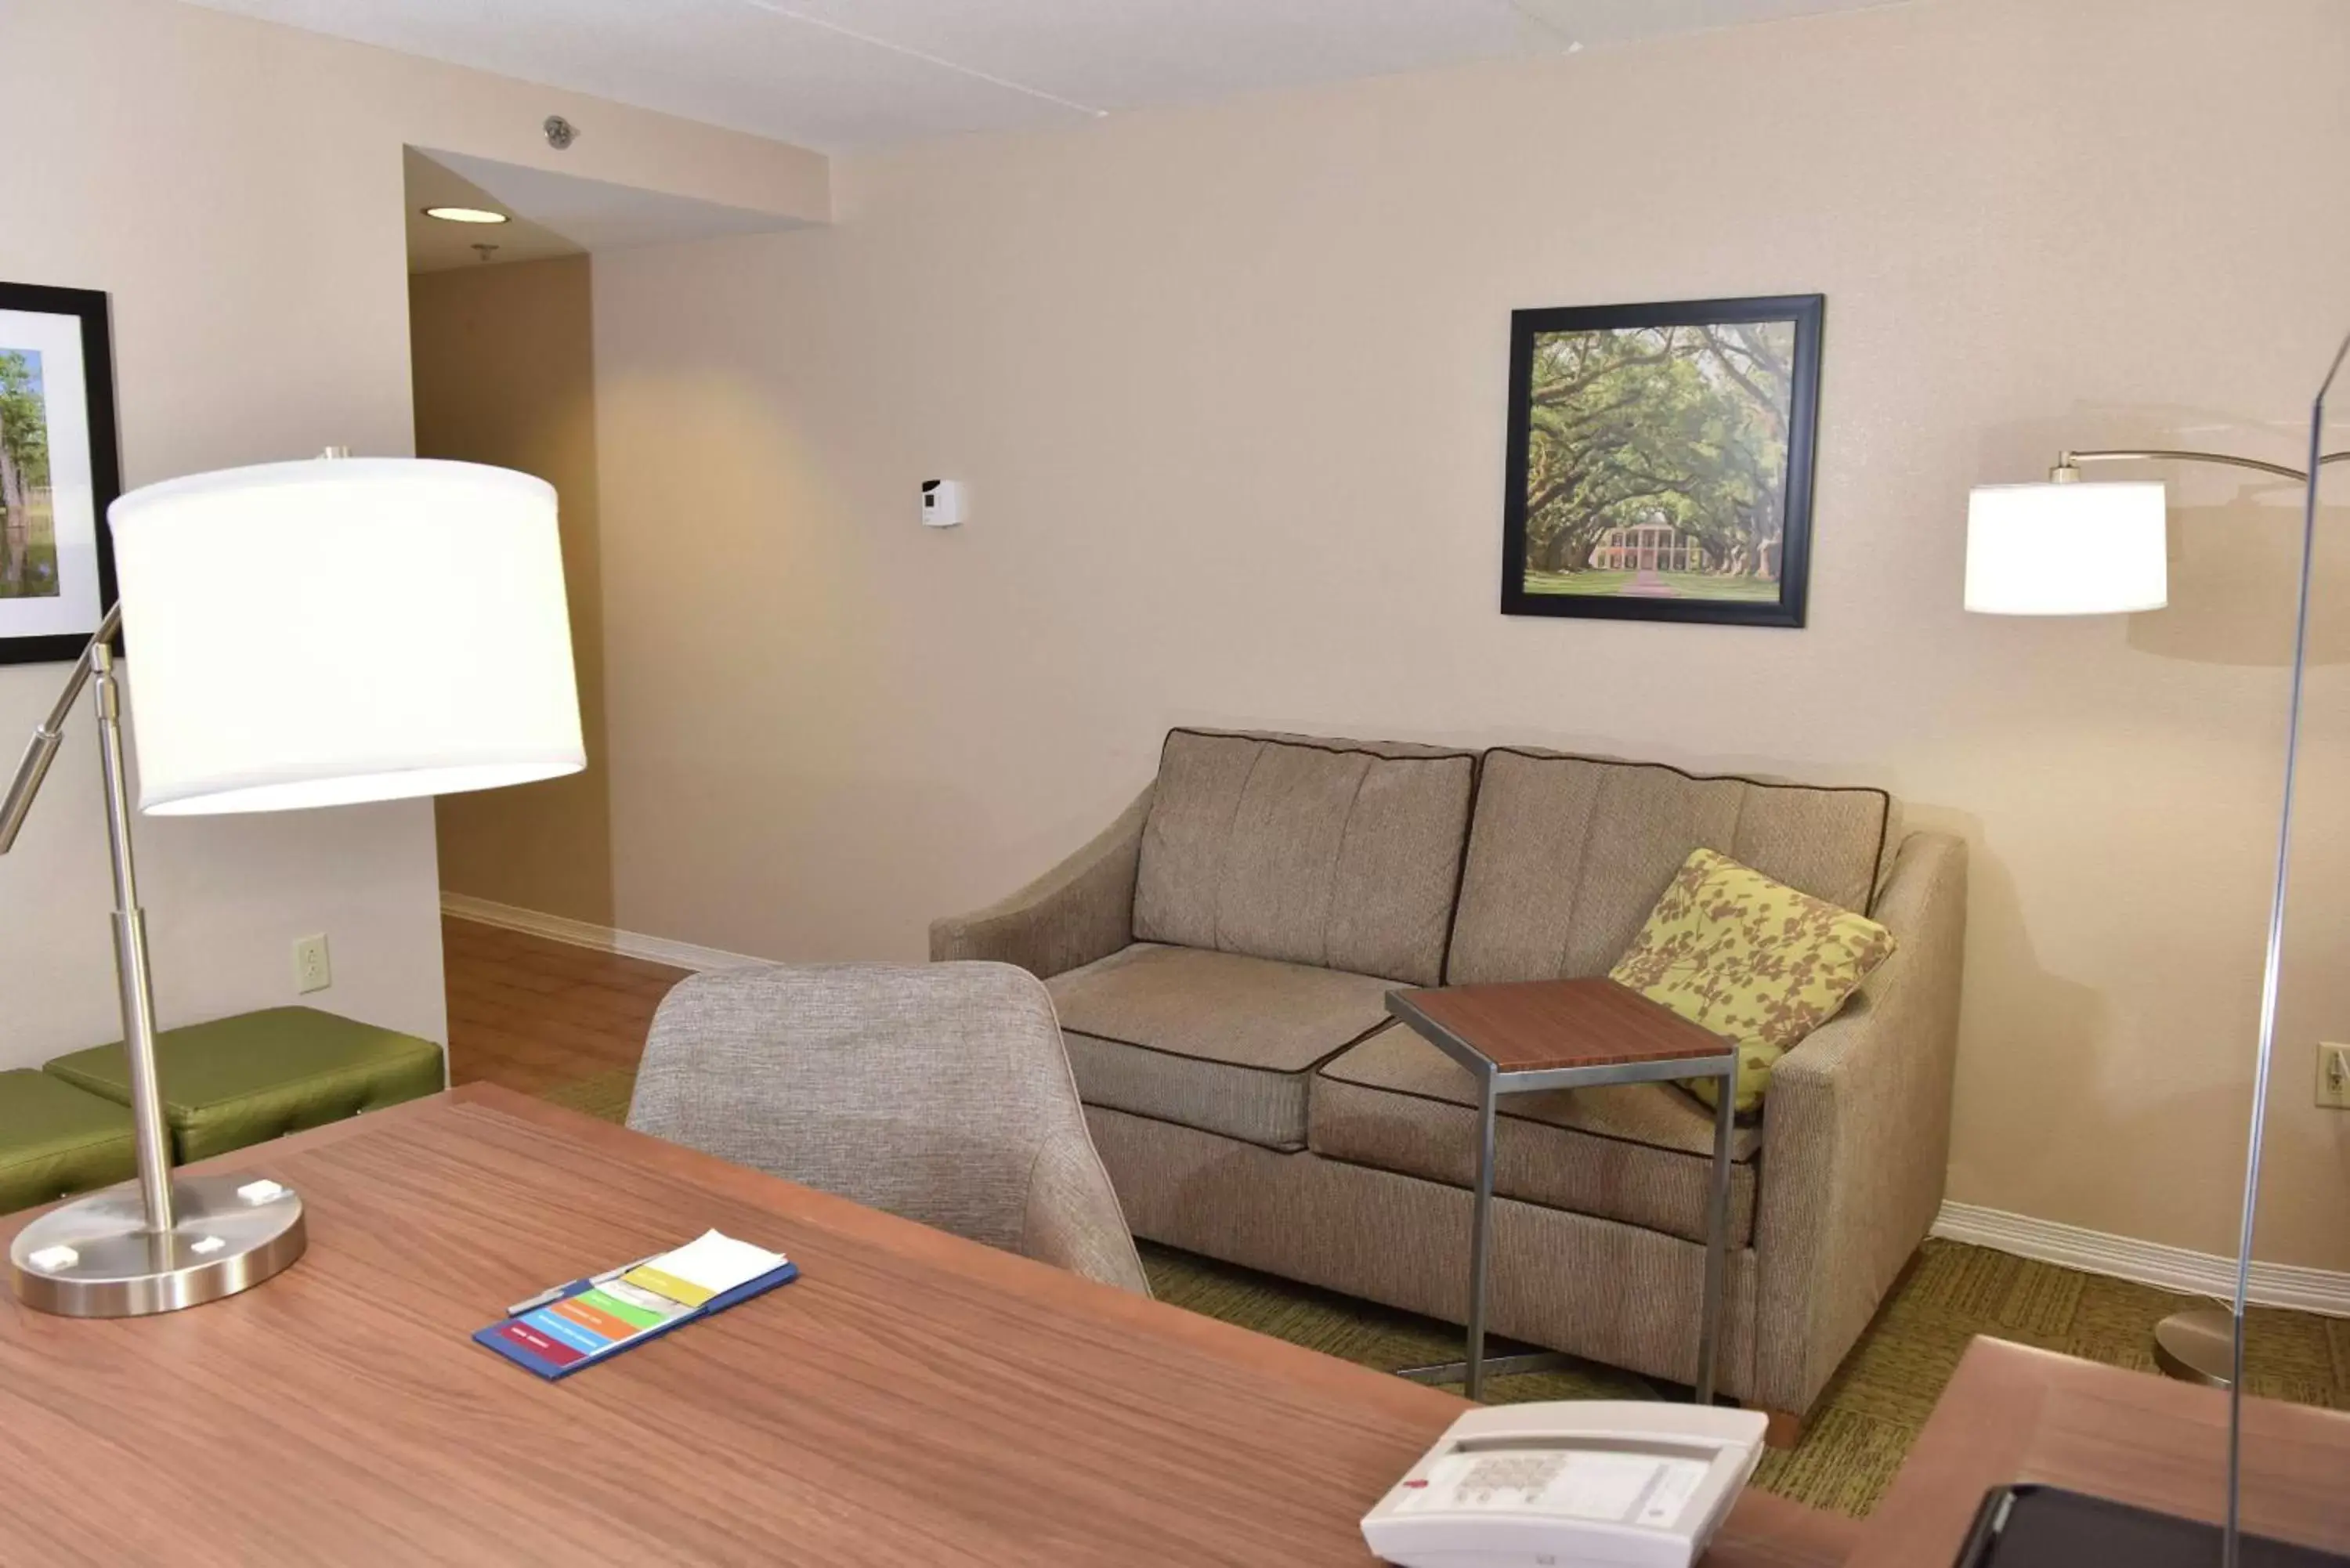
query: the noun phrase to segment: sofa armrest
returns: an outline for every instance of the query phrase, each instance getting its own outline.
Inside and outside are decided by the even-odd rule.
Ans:
[[[1148,788],[1112,825],[1073,855],[1017,892],[979,911],[933,921],[929,932],[931,961],[983,960],[1010,962],[1044,980],[1112,954],[1131,943],[1134,898],[1143,830],[1153,795]]]
[[[1800,1416],[1829,1379],[1936,1219],[1946,1179],[1965,920],[1966,845],[1951,836],[1919,832],[1904,840],[1874,915],[1894,932],[1898,946],[1846,1008],[1774,1064],[1765,1106],[1762,1179],[1755,1234],[1758,1272],[1754,1402]]]

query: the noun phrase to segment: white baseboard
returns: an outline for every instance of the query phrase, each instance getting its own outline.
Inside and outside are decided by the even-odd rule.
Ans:
[[[1944,1201],[1933,1229],[1935,1236],[2008,1252],[2014,1255],[2225,1302],[2233,1298],[2236,1259],[2132,1239],[1969,1204]],[[2253,1303],[2350,1318],[2350,1273],[2255,1261],[2249,1274],[2248,1299]]]
[[[694,971],[721,970],[768,964],[771,960],[628,931],[445,891],[440,896],[442,914],[492,927],[522,932],[553,940]]]

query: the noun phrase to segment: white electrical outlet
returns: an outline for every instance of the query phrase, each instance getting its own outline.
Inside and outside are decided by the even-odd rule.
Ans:
[[[295,968],[297,992],[305,993],[325,990],[332,985],[332,972],[327,935],[320,934],[297,940],[294,945]]]
[[[2324,1108],[2350,1109],[2350,1044],[2321,1043],[2319,1046],[2316,1097],[2315,1104]]]

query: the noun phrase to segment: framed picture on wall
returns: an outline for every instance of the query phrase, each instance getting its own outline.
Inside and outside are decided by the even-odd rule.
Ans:
[[[116,595],[112,555],[104,518],[120,485],[106,294],[92,291],[0,283],[0,663],[69,660],[79,655]]]
[[[1504,614],[1800,627],[1804,623],[1823,295],[1515,311],[1513,317],[1502,607]]]

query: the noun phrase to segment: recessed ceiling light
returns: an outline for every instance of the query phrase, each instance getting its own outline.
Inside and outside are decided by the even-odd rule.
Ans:
[[[422,209],[424,215],[445,222],[476,224],[501,224],[510,221],[507,214],[490,210],[458,205],[439,205]]]

